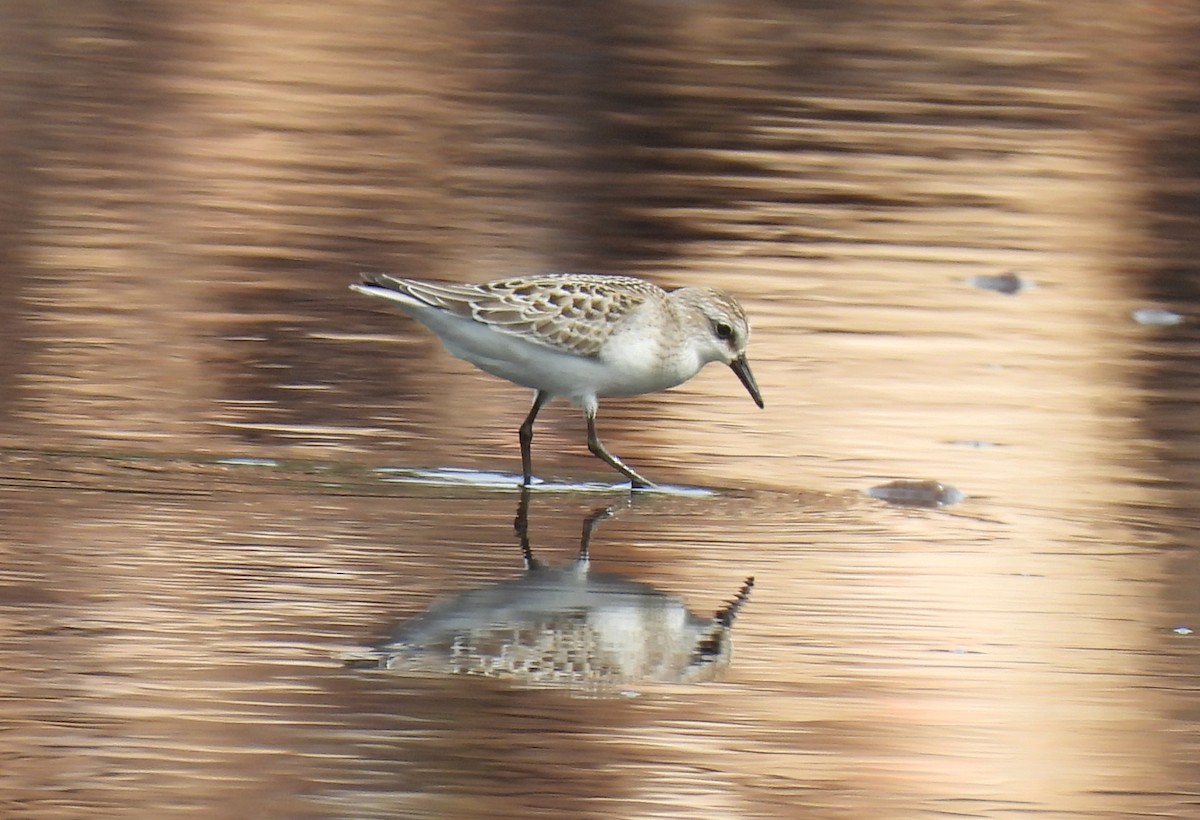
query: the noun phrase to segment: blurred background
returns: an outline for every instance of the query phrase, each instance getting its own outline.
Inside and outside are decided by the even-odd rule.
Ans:
[[[135,2],[2,0],[0,15],[0,703],[8,737],[0,789],[5,816],[722,816],[898,817],[1026,811],[1043,816],[1192,816],[1196,809],[1200,667],[1191,632],[1200,620],[1196,550],[1200,177],[1200,4],[1191,0],[836,2],[633,0],[629,2]],[[379,638],[439,596],[519,574],[512,492],[389,481],[387,469],[519,472],[516,429],[529,407],[527,391],[472,371],[411,320],[347,289],[363,270],[460,281],[561,270],[638,274],[664,286],[717,285],[738,295],[754,325],[749,354],[767,405],[759,412],[726,368],[711,368],[677,391],[603,404],[599,431],[610,449],[653,480],[728,489],[717,497],[642,499],[600,525],[592,560],[713,613],[750,573],[759,581],[734,630],[734,658],[723,682],[654,683],[614,702],[442,676],[413,678],[342,670],[338,652]],[[579,411],[554,404],[540,416],[533,465],[544,478],[612,480],[587,450]],[[625,500],[546,492],[531,500],[532,540],[569,559],[591,507]],[[942,510],[891,508],[860,491],[896,479],[945,481],[970,497]]]

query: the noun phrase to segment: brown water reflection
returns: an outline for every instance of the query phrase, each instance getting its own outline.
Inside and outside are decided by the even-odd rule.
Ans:
[[[617,513],[615,506],[597,508],[584,519],[578,554],[572,563],[553,568],[535,556],[529,537],[529,489],[522,490],[514,527],[521,544],[524,571],[521,576],[469,589],[442,599],[423,614],[400,623],[384,642],[345,656],[349,666],[382,669],[404,674],[470,675],[494,677],[530,685],[564,689],[599,697],[623,694],[620,686],[642,681],[697,682],[711,680],[726,672],[732,652],[732,626],[754,585],[753,577],[745,580],[736,594],[714,613],[702,617],[689,612],[682,600],[623,574],[593,572],[590,567],[590,541],[598,522]]]
[[[398,612],[418,615],[444,594],[514,576],[511,519],[517,493],[360,495],[367,476],[299,478],[252,467],[231,469],[230,480],[109,464],[91,464],[90,476],[109,491],[49,492],[27,486],[5,492],[6,663],[3,677],[14,765],[5,767],[4,788],[13,803],[146,813],[195,807],[216,816],[268,810],[278,815],[482,814],[550,810],[635,816],[672,813],[773,815],[796,803],[827,813],[900,814],[963,801],[987,811],[1032,804],[1110,811],[1148,805],[1144,791],[1171,791],[1170,711],[1187,693],[1158,687],[1187,669],[1187,657],[1162,654],[1170,611],[1154,601],[1146,559],[1096,545],[1071,552],[1017,542],[992,522],[888,511],[865,499],[808,500],[788,509],[789,497],[647,498],[605,524],[603,544],[592,548],[596,570],[634,577],[714,610],[747,572],[760,578],[725,681],[705,686],[640,684],[641,697],[613,702],[568,700],[471,679],[399,678],[344,671],[337,657],[386,630]],[[571,555],[588,500],[568,495],[534,494],[536,538]],[[73,473],[84,486],[83,464],[43,464],[37,473]]]
[[[146,7],[68,2],[9,4],[0,27],[0,223],[0,725],[0,803],[4,816],[819,816],[1194,816],[1199,746],[1195,532],[1196,158],[1199,9],[1189,3],[621,3],[614,6],[165,2]],[[768,408],[761,413],[716,369],[667,394],[604,405],[604,441],[658,479],[733,489],[710,496],[644,495],[606,524],[592,564],[713,613],[749,575],[757,578],[723,679],[701,685],[650,681],[629,699],[587,700],[475,678],[391,676],[344,669],[339,659],[440,598],[515,578],[512,490],[391,483],[376,467],[516,471],[523,392],[473,373],[414,325],[356,299],[345,287],[363,269],[463,280],[561,268],[642,274],[665,285],[712,284],[736,292],[755,324],[750,351]],[[555,563],[575,553],[580,519],[613,494],[545,491],[532,494],[533,542]],[[583,446],[578,413],[551,406],[540,419],[538,468],[550,479],[608,479]],[[946,482],[970,498],[945,510],[891,509],[860,492],[897,479]],[[971,286],[970,277],[1014,273],[1036,285],[1012,296]],[[1187,317],[1176,327],[1142,327],[1129,312],[1160,305]]]

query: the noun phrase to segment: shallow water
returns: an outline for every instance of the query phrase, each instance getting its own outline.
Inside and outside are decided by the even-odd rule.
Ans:
[[[256,5],[169,2],[137,18],[70,1],[9,11],[0,32],[0,136],[10,167],[0,205],[0,656],[0,813],[7,817],[924,817],[1194,817],[1200,791],[1200,562],[1196,561],[1197,207],[1197,11],[1187,4],[711,4],[637,3],[569,9],[554,4]],[[572,268],[643,275],[668,286],[711,283],[738,294],[755,326],[749,354],[767,406],[760,412],[724,367],[666,394],[603,403],[599,430],[609,448],[667,490],[631,496],[587,450],[579,410],[551,404],[539,418],[522,548],[516,431],[530,397],[451,358],[419,326],[346,288],[363,269],[460,280]],[[588,563],[577,561],[582,533],[593,519]]]

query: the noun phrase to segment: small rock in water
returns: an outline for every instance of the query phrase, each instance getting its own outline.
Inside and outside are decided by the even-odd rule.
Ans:
[[[968,283],[977,288],[991,290],[1007,295],[1011,295],[1033,287],[1034,283],[1012,272],[996,275],[976,275],[969,278]]]
[[[915,480],[897,480],[865,490],[867,495],[894,505],[934,508],[955,504],[967,498],[966,494],[953,487],[934,480],[919,481]]]
[[[1169,326],[1181,324],[1186,318],[1180,314],[1163,308],[1140,308],[1132,311],[1131,316],[1137,324],[1156,326]]]

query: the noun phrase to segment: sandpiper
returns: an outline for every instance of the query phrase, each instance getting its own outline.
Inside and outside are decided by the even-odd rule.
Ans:
[[[607,450],[597,435],[595,420],[600,398],[657,392],[686,382],[710,361],[729,365],[761,409],[763,401],[745,355],[750,329],[742,307],[731,295],[711,287],[685,287],[668,292],[649,282],[634,277],[591,274],[552,274],[504,279],[483,284],[455,284],[401,278],[383,274],[368,274],[350,289],[396,302],[402,310],[437,334],[448,351],[489,373],[535,390],[532,406],[519,429],[524,487],[532,483],[531,445],[535,418],[549,400],[561,396],[582,407],[587,421],[589,450],[630,480],[634,489],[655,486]]]

